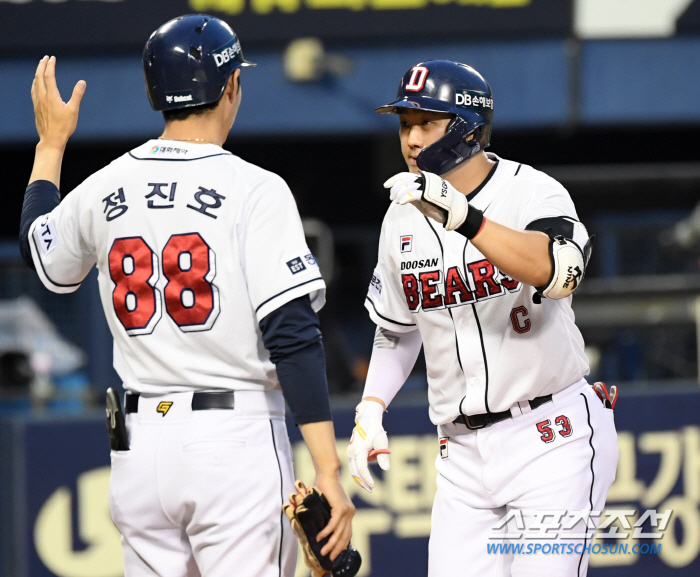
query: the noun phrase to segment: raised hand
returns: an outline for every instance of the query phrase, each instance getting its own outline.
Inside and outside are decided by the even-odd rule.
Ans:
[[[82,80],[77,83],[73,90],[71,98],[67,103],[63,102],[56,83],[56,58],[45,56],[39,63],[31,89],[31,93],[34,109],[37,130],[41,143],[56,147],[64,147],[70,137],[74,132],[77,125],[80,103],[86,89],[86,82]]]

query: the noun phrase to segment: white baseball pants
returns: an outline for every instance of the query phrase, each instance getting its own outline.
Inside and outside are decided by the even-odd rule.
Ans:
[[[538,512],[559,510],[574,511],[602,511],[606,496],[615,476],[618,457],[617,439],[612,410],[606,409],[588,384],[581,382],[553,396],[553,401],[522,414],[516,408],[517,416],[483,429],[472,431],[461,425],[450,424],[438,427],[439,437],[448,439],[436,461],[438,471],[437,491],[432,514],[432,528],[429,547],[429,577],[460,575],[464,577],[584,577],[589,563],[585,545],[590,545],[590,539],[495,540],[489,538],[493,528],[509,514],[521,513],[526,528],[532,528]],[[518,554],[488,551],[487,546],[498,543],[579,545],[580,554]],[[586,531],[582,521],[573,529],[582,535]],[[509,522],[508,529],[512,531],[515,524]]]
[[[112,519],[121,533],[126,577],[293,577],[298,543],[281,508],[294,486],[291,451],[284,420],[284,401],[280,390],[262,392],[236,390],[234,410],[191,410],[192,392],[150,397],[140,396],[138,412],[126,416],[131,450],[111,453],[112,465],[109,502]],[[166,413],[156,411],[161,402],[173,402]]]

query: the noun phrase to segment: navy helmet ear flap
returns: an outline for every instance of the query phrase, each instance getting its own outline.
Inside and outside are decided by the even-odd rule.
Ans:
[[[448,172],[486,148],[489,144],[490,136],[490,125],[484,124],[473,125],[457,115],[448,125],[445,135],[435,142],[421,151],[416,160],[417,165],[420,170],[440,175]],[[467,141],[468,136],[474,131],[474,139]]]

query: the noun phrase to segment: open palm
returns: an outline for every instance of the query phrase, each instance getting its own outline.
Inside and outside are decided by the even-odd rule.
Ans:
[[[56,65],[56,57],[44,57],[40,62],[37,68],[31,91],[37,130],[41,142],[52,145],[63,146],[76,129],[79,111],[79,106],[86,89],[86,82],[81,80],[75,86],[70,100],[64,104],[57,86],[55,73]]]

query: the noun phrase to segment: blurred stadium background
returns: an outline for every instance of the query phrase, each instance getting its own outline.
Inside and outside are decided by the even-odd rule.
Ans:
[[[352,411],[364,384],[374,328],[362,304],[375,261],[379,229],[388,201],[381,182],[402,168],[395,118],[375,115],[373,109],[392,98],[403,71],[423,59],[444,58],[470,63],[487,77],[496,97],[492,152],[544,170],[568,187],[584,224],[598,237],[587,279],[573,300],[578,322],[586,339],[592,379],[618,385],[622,393],[617,416],[621,456],[617,480],[609,496],[609,508],[674,510],[664,537],[645,541],[663,545],[658,554],[602,554],[591,557],[591,576],[700,575],[700,95],[700,0],[72,0],[0,0],[0,171],[4,183],[0,207],[0,575],[11,577],[117,577],[123,574],[118,536],[109,519],[106,497],[109,458],[101,405],[105,389],[120,384],[111,366],[111,340],[98,298],[95,270],[76,294],[51,295],[19,258],[17,238],[22,196],[31,168],[36,137],[29,91],[36,63],[45,53],[58,56],[59,86],[66,95],[79,78],[88,81],[79,126],[64,160],[62,192],[68,192],[95,170],[161,131],[163,118],[150,110],[144,87],[139,53],[151,31],[174,15],[203,11],[228,20],[241,38],[246,57],[260,65],[243,73],[243,104],[226,148],[284,177],[295,194],[312,250],[317,254],[328,285],[328,304],[321,314],[341,455],[352,427]],[[427,419],[424,363],[420,361],[387,417],[395,460],[371,497],[360,493],[346,474],[358,508],[355,543],[366,559],[362,576],[426,575],[430,508],[434,487],[435,434]],[[310,482],[312,470],[293,426],[298,475]]]

